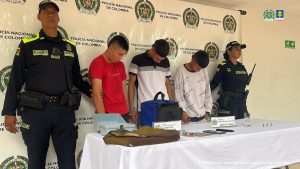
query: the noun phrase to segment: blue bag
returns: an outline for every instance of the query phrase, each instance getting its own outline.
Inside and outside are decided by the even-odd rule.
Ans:
[[[155,122],[162,121],[166,121],[181,120],[182,113],[182,109],[179,107],[178,102],[166,100],[164,100],[165,95],[161,92],[159,92],[155,95],[154,100],[152,100],[141,103],[140,124],[142,126],[148,125],[146,126],[152,126],[152,123]],[[161,95],[162,100],[158,100],[159,95]]]

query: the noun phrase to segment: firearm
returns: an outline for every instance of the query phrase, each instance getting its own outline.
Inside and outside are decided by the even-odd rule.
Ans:
[[[248,82],[247,80],[247,85],[249,85],[251,81],[253,73],[255,69],[256,65],[256,63],[255,63],[253,68],[250,74],[249,75]]]

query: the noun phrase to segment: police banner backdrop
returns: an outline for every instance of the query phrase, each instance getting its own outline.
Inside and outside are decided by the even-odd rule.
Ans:
[[[170,61],[173,74],[177,67],[189,61],[193,53],[200,49],[206,50],[209,54],[211,62],[208,68],[209,76],[212,77],[215,72],[217,64],[223,59],[222,55],[226,44],[230,41],[235,40],[240,40],[240,13],[235,11],[180,1],[178,0],[55,0],[60,7],[60,25],[59,30],[63,36],[75,42],[76,43],[83,76],[88,80],[88,67],[93,58],[104,52],[107,46],[107,42],[115,35],[121,35],[127,38],[130,44],[130,48],[127,55],[123,60],[128,71],[130,61],[134,55],[141,53],[150,48],[153,42],[157,39],[166,39],[169,43],[171,47],[171,51],[168,57]],[[0,89],[0,106],[2,110],[6,88],[10,76],[11,66],[18,45],[23,37],[33,36],[41,27],[37,17],[39,0],[25,1],[27,0],[0,0],[0,74],[1,78]],[[26,168],[28,160],[26,153],[26,148],[24,144],[20,133],[14,135],[7,132],[4,127],[4,118],[0,117],[0,169],[4,169],[17,167],[22,168]],[[90,132],[95,132],[93,121],[94,108],[90,99],[85,97],[82,101],[80,109],[76,113],[77,121],[79,125],[79,136],[76,154],[78,166],[79,164],[84,141],[86,134]],[[52,144],[48,152],[46,168],[57,168],[56,156]]]

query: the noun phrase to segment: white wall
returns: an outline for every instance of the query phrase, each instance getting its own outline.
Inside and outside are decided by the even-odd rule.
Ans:
[[[300,92],[299,88],[300,84],[300,52],[299,48],[300,38],[300,15],[299,11],[300,7],[300,0],[294,0],[277,1],[273,0],[265,0],[263,1],[256,1],[252,4],[248,4],[240,6],[239,5],[232,7],[235,9],[242,9],[248,12],[246,16],[243,16],[242,23],[242,36],[243,42],[247,44],[247,48],[243,52],[243,61],[249,71],[251,71],[253,64],[257,63],[256,70],[249,89],[251,90],[248,101],[248,107],[254,118],[261,118],[294,121],[300,121]],[[263,16],[263,12],[267,9],[273,9],[271,10],[281,9],[285,10],[285,20],[281,21],[265,22]],[[296,40],[296,49],[285,49],[285,40]]]

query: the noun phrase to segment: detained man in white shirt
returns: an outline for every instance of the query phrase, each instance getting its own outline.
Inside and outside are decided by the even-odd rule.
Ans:
[[[209,79],[207,71],[205,68],[209,65],[209,58],[208,54],[204,51],[200,50],[193,55],[191,61],[179,67],[176,72],[175,77],[175,95],[176,99],[179,103],[180,106],[183,110],[182,121],[185,123],[193,122],[197,122],[201,121],[205,119],[208,120],[212,107],[213,106]]]

